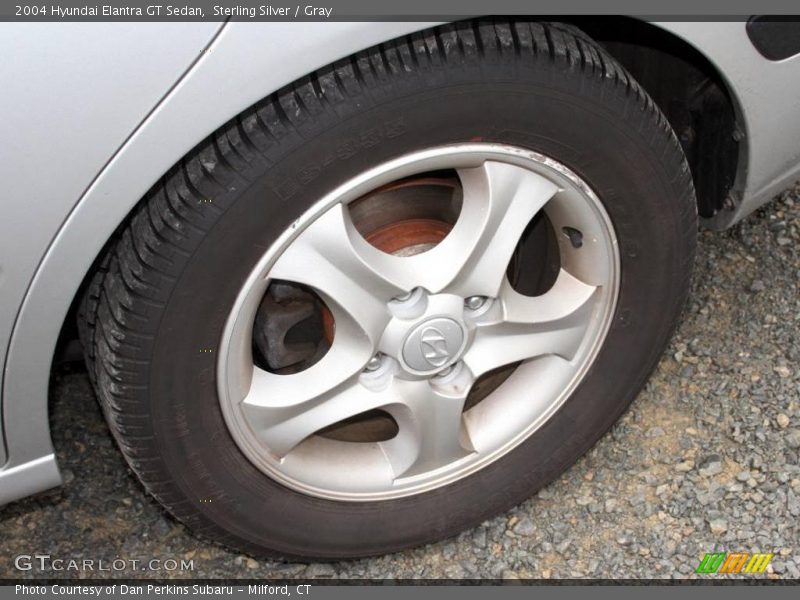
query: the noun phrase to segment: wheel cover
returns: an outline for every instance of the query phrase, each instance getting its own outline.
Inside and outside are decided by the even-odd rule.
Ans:
[[[601,347],[614,314],[619,287],[620,262],[617,241],[608,215],[592,189],[565,165],[540,154],[512,146],[472,143],[432,148],[404,156],[363,173],[320,200],[269,248],[241,289],[227,321],[220,345],[217,384],[222,411],[234,441],[255,467],[287,487],[309,495],[343,501],[387,500],[433,490],[467,476],[513,450],[552,416],[580,383]],[[347,211],[348,203],[395,180],[440,169],[455,169],[463,189],[462,209],[450,233],[430,250],[409,257],[381,252],[358,233]],[[335,335],[325,356],[306,370],[283,376],[254,366],[251,340],[256,312],[269,283],[275,279],[309,286],[323,299],[335,321]],[[539,211],[544,211],[557,234],[561,268],[552,287],[540,296],[525,296],[515,291],[506,276],[507,265],[526,226]],[[397,422],[397,436],[387,441],[358,443],[330,439],[314,434],[335,423],[376,408],[385,411]],[[484,400],[464,411],[464,404],[471,387],[481,375],[519,362],[512,374]]]

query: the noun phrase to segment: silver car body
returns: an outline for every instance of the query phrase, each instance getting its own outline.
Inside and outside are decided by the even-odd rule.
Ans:
[[[145,193],[179,158],[217,127],[258,100],[318,68],[380,42],[434,25],[420,22],[364,23],[142,23],[1,24],[0,55],[13,57],[2,65],[0,110],[0,181],[4,182],[0,223],[0,345],[2,420],[0,431],[0,504],[61,484],[51,440],[48,419],[48,388],[51,364],[60,330],[78,288],[107,240]],[[732,224],[763,204],[800,174],[800,55],[773,63],[763,58],[748,40],[743,22],[672,22],[655,24],[688,42],[709,59],[722,75],[735,102],[744,142],[734,188],[741,200],[724,225]]]

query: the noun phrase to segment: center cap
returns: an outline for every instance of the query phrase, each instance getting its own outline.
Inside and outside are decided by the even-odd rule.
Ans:
[[[407,337],[403,345],[402,353],[403,359],[408,367],[422,373],[434,372],[452,362],[461,350],[464,342],[464,331],[460,324],[452,319],[444,317],[435,317],[422,322],[413,329]]]

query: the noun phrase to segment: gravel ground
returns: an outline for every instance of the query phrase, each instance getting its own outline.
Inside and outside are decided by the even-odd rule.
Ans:
[[[145,494],[112,444],[84,372],[62,368],[53,381],[55,444],[67,486],[46,496],[14,503],[0,511],[0,577],[21,577],[12,564],[14,556],[39,552],[67,558],[126,559],[181,558],[194,560],[194,571],[83,573],[90,576],[421,578],[635,578],[690,577],[706,551],[775,551],[767,577],[800,578],[800,341],[797,336],[800,323],[800,184],[727,233],[702,232],[692,296],[677,333],[645,389],[613,430],[566,474],[524,504],[450,540],[390,556],[342,563],[304,565],[257,561],[195,538]],[[72,576],[76,573],[48,573],[44,576]]]

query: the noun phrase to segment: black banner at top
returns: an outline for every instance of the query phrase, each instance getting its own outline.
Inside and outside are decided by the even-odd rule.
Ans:
[[[271,21],[277,22],[308,21],[437,21],[488,15],[629,15],[662,20],[701,20],[744,19],[753,14],[770,15],[790,15],[800,12],[796,0],[675,0],[657,2],[636,0],[491,0],[402,0],[377,2],[373,0],[323,0],[313,3],[296,3],[266,0],[241,0],[230,2],[219,0],[178,0],[172,3],[155,0],[129,0],[97,2],[82,0],[13,1],[0,3],[0,21],[39,22],[78,21]]]

